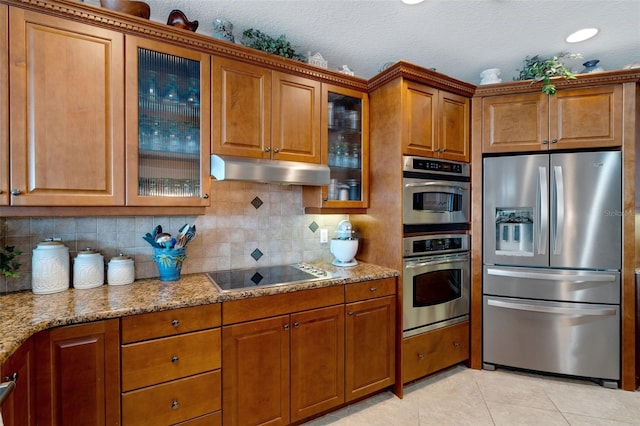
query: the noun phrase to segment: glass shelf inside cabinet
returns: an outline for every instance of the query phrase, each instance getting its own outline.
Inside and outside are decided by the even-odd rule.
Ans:
[[[327,115],[328,129],[327,163],[330,169],[331,182],[327,191],[327,200],[356,201],[362,201],[362,179],[363,175],[362,160],[362,99],[329,92],[328,97]]]
[[[138,157],[139,195],[144,196],[200,197],[200,125],[200,65],[197,61],[141,48],[138,52],[138,124]]]

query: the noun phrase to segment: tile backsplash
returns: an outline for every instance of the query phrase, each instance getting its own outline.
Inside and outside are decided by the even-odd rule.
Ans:
[[[305,215],[302,203],[302,188],[298,186],[286,186],[238,182],[214,181],[212,185],[211,205],[203,216],[172,216],[168,207],[165,216],[79,217],[40,217],[2,218],[0,229],[0,244],[14,246],[23,252],[17,260],[22,264],[19,278],[0,277],[0,293],[31,289],[31,255],[37,243],[47,238],[60,238],[69,249],[71,259],[75,258],[77,251],[89,247],[96,249],[103,255],[106,263],[113,256],[123,253],[135,258],[136,279],[158,277],[157,267],[151,258],[154,250],[141,237],[147,232],[151,232],[156,225],[161,225],[165,231],[175,235],[180,227],[186,223],[197,225],[197,236],[187,247],[187,258],[183,265],[182,274],[300,262],[330,261],[332,257],[328,243],[320,243],[320,229],[327,228],[331,239],[340,220],[347,219],[348,215]]]

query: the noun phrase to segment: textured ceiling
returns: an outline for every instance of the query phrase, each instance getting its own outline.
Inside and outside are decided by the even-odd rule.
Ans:
[[[568,65],[576,71],[582,70],[582,63],[589,59],[598,59],[605,70],[614,70],[640,60],[640,0],[427,0],[415,6],[408,6],[397,0],[144,0],[151,6],[151,20],[166,23],[170,10],[179,9],[191,20],[199,20],[198,34],[212,35],[214,19],[219,18],[233,22],[236,42],[240,41],[243,30],[250,28],[258,29],[274,37],[284,34],[299,53],[320,52],[328,62],[331,69],[339,69],[344,63],[359,76],[367,79],[378,73],[385,63],[402,59],[429,68],[470,83],[478,84],[480,71],[487,68],[501,68],[503,81],[511,81],[517,74],[525,57],[537,54],[549,56],[565,51],[582,54],[584,59],[567,61]],[[564,41],[568,34],[581,27],[597,27],[601,31],[594,39],[576,44],[569,44]]]

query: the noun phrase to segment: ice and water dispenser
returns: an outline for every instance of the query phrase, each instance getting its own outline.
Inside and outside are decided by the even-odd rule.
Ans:
[[[534,226],[533,219],[533,208],[497,208],[495,217],[496,235],[496,254],[523,256],[533,256],[534,252],[533,241]]]

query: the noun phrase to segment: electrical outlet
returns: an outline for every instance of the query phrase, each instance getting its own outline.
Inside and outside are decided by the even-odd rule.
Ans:
[[[327,243],[328,241],[328,229],[324,228],[326,229],[320,229],[320,243]]]

